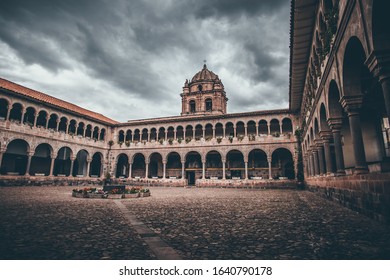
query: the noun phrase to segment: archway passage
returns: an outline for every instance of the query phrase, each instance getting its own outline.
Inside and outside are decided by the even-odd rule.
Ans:
[[[70,148],[66,147],[62,147],[58,152],[57,156],[55,160],[54,171],[54,175],[57,176],[69,176],[71,172],[71,160],[72,152]]]
[[[93,155],[90,167],[90,177],[101,177],[102,173],[102,163],[103,155],[100,153],[98,152]]]
[[[118,158],[116,168],[116,172],[115,177],[118,178],[128,177],[128,171],[129,163],[128,156],[125,154],[120,154]]]
[[[248,177],[251,178],[255,177],[256,178],[268,178],[269,176],[269,172],[267,156],[265,152],[263,150],[259,149],[254,149],[249,153],[248,162]]]
[[[3,156],[1,168],[1,174],[8,175],[25,175],[27,167],[29,145],[25,140],[17,139],[12,141],[7,145],[7,149]]]
[[[145,176],[146,171],[145,158],[143,154],[138,153],[134,155],[132,166],[132,177],[137,178],[144,178]]]
[[[216,151],[211,151],[207,153],[206,158],[206,179],[216,179],[214,178],[222,179],[223,175],[223,173],[222,158],[220,153]]]
[[[227,179],[234,179],[243,178],[245,174],[245,166],[243,154],[239,151],[237,150],[231,150],[227,155],[227,171],[226,175]]]
[[[41,176],[46,176],[50,175],[51,161],[52,147],[48,144],[44,143],[37,146],[34,154],[31,161],[30,174],[30,175]]]
[[[295,177],[294,164],[293,157],[291,153],[288,149],[282,148],[277,148],[272,154],[272,173],[274,177],[275,178],[286,177],[289,179],[294,179]]]
[[[197,179],[198,179],[202,178],[202,164],[201,155],[197,152],[189,152],[186,156],[185,166],[186,176],[189,185],[194,185]]]
[[[2,120],[6,120],[7,116],[9,103],[8,102],[6,99],[0,98],[0,121]]]
[[[156,179],[157,178],[162,178],[163,176],[163,169],[162,158],[161,154],[157,153],[154,153],[150,156],[149,171],[148,177]]]
[[[76,158],[74,162],[73,173],[72,171],[73,176],[78,177],[86,177],[88,173],[87,166],[88,168],[88,164],[87,161],[89,156],[87,151],[83,150],[80,150],[77,154]]]
[[[168,178],[173,177],[177,178],[181,178],[182,164],[180,155],[176,152],[172,152],[168,155],[167,159],[166,172],[166,177]]]

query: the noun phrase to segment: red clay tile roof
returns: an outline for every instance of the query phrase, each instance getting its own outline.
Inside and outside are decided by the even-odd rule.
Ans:
[[[0,88],[2,88],[13,92],[33,99],[40,102],[59,107],[67,111],[73,112],[95,120],[101,122],[112,125],[114,124],[118,124],[118,122],[111,119],[101,114],[85,109],[73,104],[51,96],[38,91],[33,90],[17,84],[4,79],[0,78]]]

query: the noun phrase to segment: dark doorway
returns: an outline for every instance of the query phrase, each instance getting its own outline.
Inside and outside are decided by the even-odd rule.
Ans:
[[[186,174],[187,172],[187,176],[186,176],[188,181],[188,185],[195,185],[195,172],[193,171],[187,171]]]

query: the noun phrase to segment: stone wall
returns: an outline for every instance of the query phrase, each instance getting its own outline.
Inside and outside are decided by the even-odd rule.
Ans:
[[[235,179],[220,180],[208,179],[203,180],[199,178],[196,182],[196,187],[203,187],[232,188],[245,188],[268,189],[272,189],[279,188],[283,189],[290,188],[296,188],[298,183],[294,180],[265,180],[261,179],[257,180]]]
[[[363,214],[381,222],[390,224],[390,174],[367,174],[365,175],[352,175],[336,177],[320,177],[308,178],[305,183],[309,190],[314,192],[328,199],[333,200],[353,210]]]

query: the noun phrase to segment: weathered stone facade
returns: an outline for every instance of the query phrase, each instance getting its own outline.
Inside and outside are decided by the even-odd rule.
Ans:
[[[183,104],[181,116],[130,121],[125,123],[119,123],[99,115],[73,108],[71,104],[62,104],[59,109],[57,104],[64,101],[54,100],[50,103],[25,96],[33,91],[2,79],[0,98],[1,105],[0,116],[0,128],[2,133],[0,183],[4,185],[21,184],[45,184],[44,181],[55,184],[65,180],[68,184],[83,184],[83,180],[90,183],[92,179],[99,183],[108,176],[119,182],[129,184],[183,186],[190,185],[207,186],[211,184],[225,186],[263,186],[265,181],[271,179],[294,179],[297,171],[295,128],[296,117],[287,110],[279,110],[226,114],[226,106],[227,100],[221,80],[204,65],[203,69],[194,76],[190,82],[186,81],[182,96]]]
[[[389,168],[389,138],[390,90],[389,86],[390,76],[390,56],[389,5],[388,1],[365,0],[361,1],[314,0],[312,1],[293,1],[291,42],[292,46],[291,63],[290,110],[300,115],[300,124],[302,135],[302,150],[306,182],[310,189],[316,189],[330,197],[351,208],[383,220],[390,219],[390,195],[386,189],[390,187],[388,174]]]

